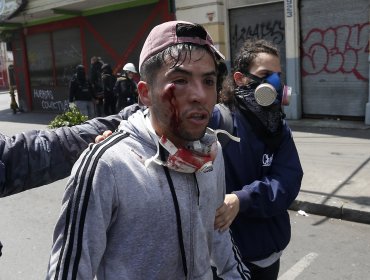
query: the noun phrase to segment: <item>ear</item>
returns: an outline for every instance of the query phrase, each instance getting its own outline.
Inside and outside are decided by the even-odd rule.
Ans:
[[[143,104],[143,105],[147,106],[151,106],[151,101],[149,93],[149,85],[146,83],[148,82],[140,81],[139,80],[138,87],[138,93],[140,100]]]
[[[235,82],[237,86],[241,86],[245,85],[248,81],[248,79],[245,75],[240,72],[236,71],[233,76]]]

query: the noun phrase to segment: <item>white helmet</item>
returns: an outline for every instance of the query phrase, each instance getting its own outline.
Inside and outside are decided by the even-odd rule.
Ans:
[[[125,71],[129,71],[134,73],[138,73],[137,72],[133,63],[128,63],[124,65],[123,70]]]

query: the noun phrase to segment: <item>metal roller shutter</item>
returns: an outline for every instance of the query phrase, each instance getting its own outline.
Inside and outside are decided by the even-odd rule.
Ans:
[[[331,116],[353,118],[363,118],[368,97],[369,83],[369,66],[368,62],[369,50],[369,0],[338,0],[334,1],[322,0],[301,0],[300,5],[301,37],[301,60],[303,116]]]

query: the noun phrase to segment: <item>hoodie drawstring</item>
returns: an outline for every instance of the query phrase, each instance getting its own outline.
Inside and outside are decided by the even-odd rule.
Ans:
[[[162,166],[165,172],[172,196],[175,210],[176,214],[177,228],[179,242],[182,259],[183,269],[186,279],[187,277],[188,271],[186,257],[184,245],[182,229],[180,211],[178,202],[175,190],[172,179],[170,175],[169,170],[166,166]],[[159,144],[159,148],[160,156],[162,161],[165,161],[165,152],[164,148],[160,145]]]

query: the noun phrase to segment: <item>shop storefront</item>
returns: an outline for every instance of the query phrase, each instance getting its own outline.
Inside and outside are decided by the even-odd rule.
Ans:
[[[252,37],[262,38],[273,41],[281,49],[282,67],[287,82],[293,86],[293,102],[288,108],[288,117],[328,118],[358,120],[370,123],[369,54],[369,39],[370,29],[368,0],[360,0],[356,1],[344,0],[331,1],[323,0],[303,0],[299,1],[291,0],[280,1],[266,0],[228,0],[227,5],[229,44],[231,61],[245,39]]]
[[[26,111],[49,112],[60,113],[68,107],[68,86],[78,64],[84,65],[87,73],[90,66],[90,57],[95,56],[101,57],[104,62],[110,64],[115,72],[119,72],[126,62],[133,62],[137,67],[141,47],[147,35],[153,26],[173,18],[169,8],[169,1],[136,1],[138,5],[126,7],[122,5],[109,9],[105,8],[95,9],[93,14],[86,13],[67,19],[49,22],[23,27],[14,31],[11,43],[14,56],[14,68],[17,86],[19,103],[20,108]]]

